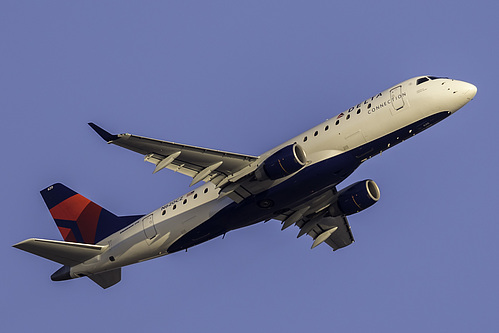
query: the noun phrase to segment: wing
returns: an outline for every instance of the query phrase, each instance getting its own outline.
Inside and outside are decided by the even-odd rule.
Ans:
[[[309,202],[279,215],[276,219],[281,220],[283,224],[282,231],[295,223],[300,229],[298,234],[298,238],[306,234],[310,235],[314,241],[311,248],[314,248],[324,242],[330,246],[334,251],[347,246],[354,242],[353,235],[346,216],[330,216],[328,208],[336,201],[336,190],[334,189]]]
[[[157,165],[153,173],[157,172],[164,168],[167,168],[194,178],[192,179],[191,186],[201,181],[211,181],[218,185],[226,184],[230,181],[235,181],[254,171],[258,157],[204,148],[164,141],[128,134],[113,135],[93,123],[88,123],[105,141],[133,151],[143,155],[145,160]]]

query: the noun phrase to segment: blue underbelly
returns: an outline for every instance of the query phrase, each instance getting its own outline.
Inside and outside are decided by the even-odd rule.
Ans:
[[[437,123],[449,116],[450,112],[440,112],[358,147],[333,157],[308,166],[287,180],[265,191],[250,197],[238,204],[234,202],[221,210],[209,219],[183,236],[168,248],[169,253],[175,252],[189,248],[224,234],[229,231],[247,226],[276,217],[285,211],[292,210],[296,207],[311,200],[321,194],[333,188],[349,176],[362,162],[407,139]]]

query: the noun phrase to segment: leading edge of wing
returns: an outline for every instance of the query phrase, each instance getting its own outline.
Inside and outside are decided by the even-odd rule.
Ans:
[[[108,143],[113,143],[118,144],[112,141],[117,141],[121,139],[132,137],[136,138],[151,141],[149,142],[162,143],[180,148],[181,149],[196,150],[200,152],[207,153],[215,153],[215,154],[244,159],[251,161],[257,160],[258,156],[236,153],[213,149],[183,144],[155,139],[129,134],[120,134],[116,135],[110,133],[94,123],[91,122],[87,124]],[[143,152],[136,151],[136,152],[143,153]]]

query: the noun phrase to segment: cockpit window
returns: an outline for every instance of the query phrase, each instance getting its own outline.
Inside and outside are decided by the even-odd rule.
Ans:
[[[447,79],[449,78],[445,77],[429,76],[427,77],[422,77],[418,79],[417,78],[416,85],[417,85],[421,84],[430,80],[443,79]]]
[[[446,77],[439,77],[433,76],[429,76],[427,77],[431,80],[440,79],[449,79]]]
[[[429,78],[425,77],[421,77],[423,78],[419,78],[416,83],[416,85],[422,84],[423,83],[429,81]]]

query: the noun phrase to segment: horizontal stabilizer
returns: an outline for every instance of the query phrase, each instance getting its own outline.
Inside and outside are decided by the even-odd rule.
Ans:
[[[12,246],[14,247],[39,256],[59,263],[64,265],[73,266],[83,262],[103,252],[108,247],[106,246],[92,245],[88,244],[51,240],[30,238]]]
[[[108,288],[121,281],[121,268],[118,268],[113,270],[97,274],[90,275],[88,276],[89,278],[100,286],[105,289]]]

